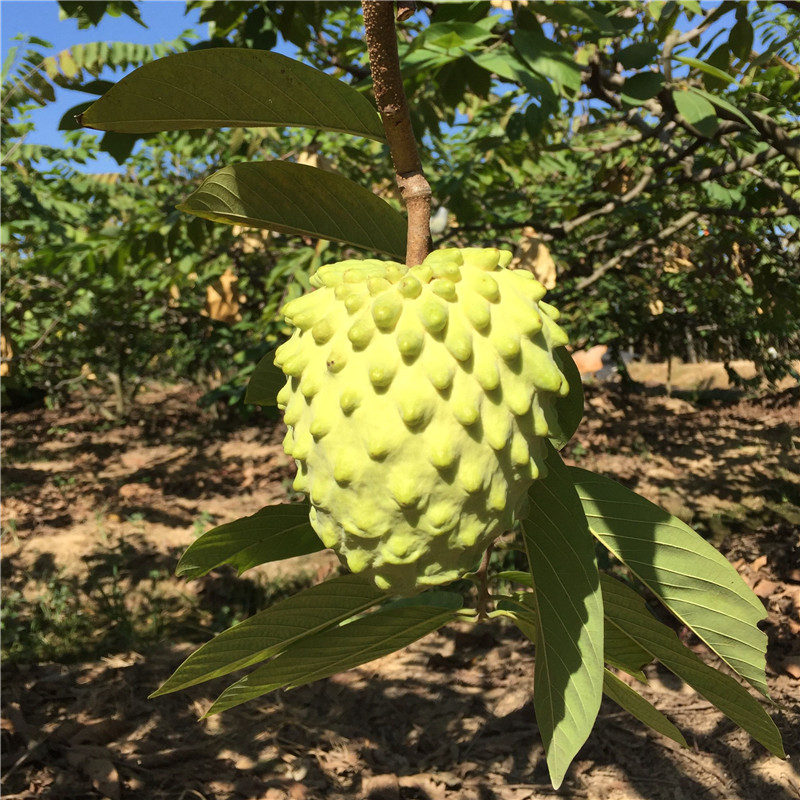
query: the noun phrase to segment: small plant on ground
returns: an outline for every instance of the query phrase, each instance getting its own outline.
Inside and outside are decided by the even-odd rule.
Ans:
[[[367,251],[370,258],[323,265],[311,277],[312,290],[282,306],[291,338],[256,366],[247,391],[248,402],[281,407],[288,430],[283,446],[298,464],[294,487],[306,500],[271,507],[207,532],[189,547],[179,563],[178,574],[194,579],[223,564],[247,568],[332,547],[350,570],[264,609],[203,645],[154,694],[165,694],[243,669],[251,670],[224,690],[207,713],[212,715],[276,689],[297,687],[395,651],[452,621],[511,620],[535,644],[534,704],[553,784],[557,787],[594,724],[603,694],[667,737],[685,746],[683,734],[618,675],[622,672],[644,682],[643,668],[655,659],[699,692],[776,756],[784,756],[779,732],[762,705],[736,678],[709,666],[652,614],[634,586],[645,586],[675,618],[697,635],[735,673],[768,699],[764,665],[767,637],[757,628],[765,609],[723,556],[681,521],[608,478],[566,465],[558,452],[574,434],[584,412],[581,385],[557,311],[544,300],[545,288],[528,273],[509,269],[510,252],[495,247],[431,249],[431,191],[423,171],[400,78],[393,3],[363,2],[364,22],[378,116],[365,95],[320,71],[270,52],[223,48],[184,53],[155,61],[130,74],[81,115],[82,125],[124,133],[209,127],[302,126],[387,142],[407,217],[376,195],[342,175],[287,161],[241,163],[223,168],[202,183],[180,208],[202,218],[330,239]],[[495,539],[512,530],[527,556],[526,570],[494,570],[490,556]],[[614,559],[614,574],[598,570],[597,544]],[[698,101],[681,97],[680,112],[689,119]],[[455,580],[472,582],[472,594],[453,590]]]

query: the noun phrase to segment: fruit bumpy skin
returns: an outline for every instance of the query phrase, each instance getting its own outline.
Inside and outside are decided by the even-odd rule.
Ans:
[[[546,289],[527,272],[506,269],[512,254],[494,249],[437,250],[414,268],[378,260],[348,261],[321,267],[311,280],[316,290],[288,303],[282,311],[297,331],[276,352],[275,362],[289,378],[277,398],[288,428],[283,447],[298,463],[294,489],[307,493],[312,505],[310,522],[324,544],[334,549],[353,572],[369,573],[378,587],[403,596],[454,580],[476,565],[484,549],[510,526],[531,482],[544,473],[545,442],[553,426],[556,399],[568,393],[568,384],[553,358],[552,349],[568,343],[554,308],[541,301]]]

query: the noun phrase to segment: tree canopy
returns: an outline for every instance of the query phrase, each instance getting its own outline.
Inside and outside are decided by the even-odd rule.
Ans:
[[[800,352],[798,267],[800,203],[800,14],[795,3],[661,2],[421,3],[399,30],[400,58],[423,162],[442,220],[434,246],[504,246],[516,250],[524,267],[548,250],[556,264],[555,293],[574,344],[601,342],[655,356],[754,358],[769,378],[782,376]],[[276,313],[283,301],[307,288],[307,276],[318,264],[358,251],[350,244],[275,231],[257,235],[175,210],[220,166],[262,160],[295,161],[352,178],[399,209],[387,148],[379,141],[301,128],[237,127],[220,132],[106,133],[70,129],[63,149],[26,146],[27,111],[66,90],[103,94],[111,87],[102,69],[122,70],[174,52],[212,47],[280,49],[369,96],[371,86],[359,10],[355,4],[190,1],[212,29],[209,41],[193,42],[187,37],[151,47],[101,41],[45,57],[47,44],[33,38],[8,55],[3,74],[4,335],[13,352],[12,377],[54,390],[112,377],[121,399],[149,375],[170,378],[202,371],[218,384],[230,380],[236,398],[253,363],[284,331]],[[236,278],[236,312],[225,322],[208,309],[208,289],[230,267]],[[107,13],[137,15],[137,3],[60,3],[64,13],[91,27]],[[126,169],[124,176],[78,173],[74,162],[89,164],[99,148],[112,153]]]

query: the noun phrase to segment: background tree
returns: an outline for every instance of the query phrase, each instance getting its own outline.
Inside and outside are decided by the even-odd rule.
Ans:
[[[528,3],[423,4],[405,25],[398,42],[406,89],[413,96],[412,117],[435,199],[449,210],[448,225],[435,244],[491,243],[548,247],[558,267],[558,295],[576,344],[606,342],[615,353],[626,347],[653,357],[753,358],[771,380],[782,376],[798,353],[798,94],[798,12],[791,3]],[[107,84],[93,79],[105,65],[126,68],[173,49],[230,45],[249,48],[295,47],[300,58],[366,93],[371,85],[355,9],[337,4],[189,2],[211,26],[210,41],[148,48],[108,43],[75,48],[55,59],[41,59],[36,41],[4,76],[4,155],[6,267],[4,333],[13,344],[16,379],[61,388],[130,370],[129,385],[147,375],[154,342],[135,333],[164,331],[159,352],[174,352],[175,376],[190,365],[178,353],[210,345],[195,361],[241,394],[242,378],[214,371],[215,352],[230,356],[281,334],[273,318],[278,304],[264,299],[299,290],[310,267],[343,254],[339,246],[272,237],[268,245],[246,255],[227,230],[174,215],[169,224],[119,211],[99,180],[75,177],[69,161],[92,159],[94,136],[76,131],[63,152],[25,149],[25,104],[49,102],[55,89],[106,90]],[[255,158],[319,159],[348,177],[369,173],[378,192],[393,193],[381,145],[356,147],[331,133],[241,129],[226,137],[190,133],[137,137],[106,134],[100,145],[124,160],[138,137],[146,141],[125,167],[140,172],[138,206],[157,209],[176,202],[220,164]],[[244,300],[235,336],[221,324],[195,319],[207,285],[233,263]],[[126,266],[133,294],[125,300],[102,289],[103,270],[80,270],[87,252]],[[115,318],[135,308],[140,320],[125,322],[114,342],[92,335],[91,317],[102,320],[116,299]],[[84,25],[96,24],[105,13],[136,13],[134,4],[94,3],[89,17],[82,4],[61,4]],[[92,222],[88,227],[52,224],[54,216],[64,218],[92,197]],[[154,177],[165,172],[173,177],[169,190]],[[59,281],[78,270],[82,281]],[[153,251],[130,253],[150,241]],[[45,192],[57,201],[35,203]],[[86,287],[78,304],[75,283]],[[168,299],[173,285],[181,297]]]

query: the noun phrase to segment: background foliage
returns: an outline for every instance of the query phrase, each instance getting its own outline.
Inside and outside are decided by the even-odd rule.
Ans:
[[[689,3],[565,2],[422,4],[401,32],[400,56],[433,196],[450,213],[435,245],[502,245],[535,255],[537,247],[548,247],[558,268],[556,296],[576,345],[598,342],[656,357],[754,358],[771,380],[783,375],[800,351],[798,279],[800,175],[800,16],[794,3]],[[254,363],[284,331],[275,313],[282,301],[307,288],[307,275],[322,262],[357,253],[351,248],[301,237],[248,232],[190,217],[173,209],[222,164],[278,158],[336,170],[396,203],[385,145],[296,128],[174,132],[143,136],[70,130],[63,149],[25,145],[29,110],[63,91],[106,92],[105,67],[120,71],[174,51],[213,46],[280,48],[368,93],[370,84],[358,6],[328,3],[192,2],[212,31],[210,41],[194,42],[187,36],[150,48],[118,42],[81,45],[44,59],[46,43],[32,38],[8,54],[3,70],[3,330],[10,374],[6,389],[40,385],[56,400],[62,392],[103,382],[116,393],[116,413],[123,413],[143,379],[190,377],[217,391],[208,398],[238,400]],[[91,27],[107,13],[138,15],[135,3],[61,3],[64,13]],[[126,169],[123,176],[78,172],[100,150],[112,153]],[[229,306],[220,314],[210,304],[214,285]],[[229,267],[239,283],[219,285]],[[61,125],[75,128],[69,113]]]

